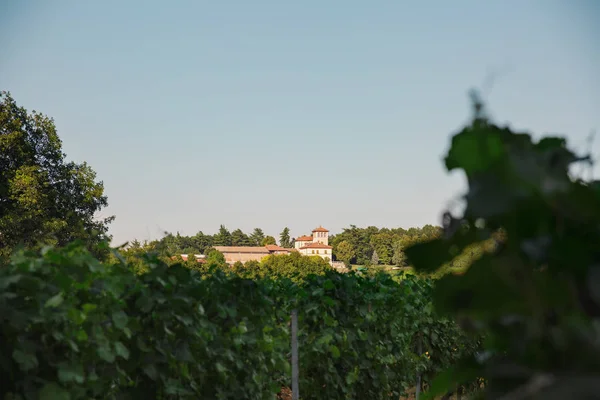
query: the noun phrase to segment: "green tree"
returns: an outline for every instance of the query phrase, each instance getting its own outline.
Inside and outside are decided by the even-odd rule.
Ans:
[[[355,251],[351,243],[347,241],[343,241],[337,246],[336,253],[336,258],[344,263],[349,266],[351,262],[355,256]]]
[[[244,276],[246,271],[243,263],[239,261],[237,261],[232,265],[231,270],[234,274],[236,274],[242,276]]]
[[[224,225],[221,225],[218,233],[214,236],[214,240],[213,241],[215,246],[231,246],[232,244],[232,236],[231,234]]]
[[[114,217],[97,218],[98,214],[107,204],[103,183],[96,181],[96,174],[86,162],[79,164],[66,161],[61,142],[52,119],[35,111],[28,113],[25,108],[19,107],[8,92],[0,92],[0,258],[9,255],[18,244],[36,248],[44,244],[64,245],[73,240],[80,240],[97,255],[105,256],[109,253],[101,248],[100,243],[110,238],[107,233],[109,224]]]
[[[378,265],[380,260],[379,261],[379,257],[377,251],[375,250],[372,255],[371,260],[371,264],[374,265]]]
[[[206,250],[212,246],[213,246],[213,239],[212,235],[206,235],[201,231],[200,230],[197,234],[192,237],[194,244],[200,254],[204,254]]]
[[[281,233],[280,234],[280,246],[286,248],[291,248],[292,246],[290,235],[290,231],[288,227],[285,227]]]
[[[222,253],[215,249],[209,249],[206,256],[206,262],[208,266],[225,266],[226,264],[226,260],[223,254],[224,253]]]
[[[244,233],[239,229],[237,229],[232,232],[231,236],[232,240],[232,245],[235,246],[249,246],[250,244],[250,238]]]
[[[262,242],[265,237],[264,232],[259,228],[255,228],[253,232],[250,236],[250,242],[252,246],[260,246]]]
[[[276,239],[272,236],[267,236],[262,240],[261,244],[262,246],[271,245],[276,245]]]
[[[404,246],[403,242],[400,240],[398,240],[393,243],[393,249],[392,264],[398,266],[405,266],[406,264],[406,256],[404,252],[405,247]]]
[[[376,251],[380,261],[382,264],[389,265],[391,261],[393,253],[393,245],[394,235],[390,230],[386,228],[382,228],[379,232],[371,237],[371,245],[375,251]]]

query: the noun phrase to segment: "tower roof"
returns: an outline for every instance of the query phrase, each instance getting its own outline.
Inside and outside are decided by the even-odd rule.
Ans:
[[[329,232],[329,231],[321,226],[317,227],[319,228],[312,229],[314,230],[311,232]]]

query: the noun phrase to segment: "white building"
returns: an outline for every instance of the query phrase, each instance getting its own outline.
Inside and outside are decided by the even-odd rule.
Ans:
[[[332,247],[328,245],[328,237],[329,231],[321,226],[312,230],[312,236],[301,236],[295,239],[295,249],[299,251],[302,255],[311,256],[319,256],[330,263],[332,262]]]

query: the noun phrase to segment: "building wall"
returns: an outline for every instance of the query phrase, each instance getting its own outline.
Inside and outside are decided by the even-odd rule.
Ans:
[[[296,241],[294,247],[298,250],[302,247],[303,247],[307,244],[312,242],[306,241]]]
[[[332,249],[313,249],[307,248],[309,249],[302,249],[298,251],[303,255],[308,256],[319,256],[322,258],[328,260],[326,261],[331,261],[332,257]]]
[[[238,261],[245,263],[252,260],[257,261],[261,261],[263,258],[268,256],[269,254],[268,252],[262,253],[246,253],[238,252],[240,253],[232,252],[228,252],[224,251],[223,254],[227,263],[232,264]]]
[[[328,232],[313,232],[313,242],[318,243],[316,242],[321,243],[327,245],[328,245]]]

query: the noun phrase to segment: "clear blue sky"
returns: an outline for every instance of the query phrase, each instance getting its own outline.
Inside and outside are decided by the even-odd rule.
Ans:
[[[469,117],[468,88],[484,85],[487,75],[496,77],[486,97],[495,119],[536,133],[555,132],[568,135],[577,149],[585,149],[585,137],[600,124],[600,2],[540,0],[320,1],[233,0],[213,1],[35,1],[1,0],[0,5],[0,89],[10,90],[19,104],[54,117],[69,159],[89,162],[104,182],[110,205],[103,215],[117,215],[112,230],[115,245],[133,238],[157,238],[163,230],[187,234],[216,232],[220,224],[249,231],[257,226],[276,236],[287,224],[295,237],[321,224],[335,232],[351,224],[407,227],[439,222],[440,211],[464,188],[462,176],[447,176],[441,162],[450,134]],[[600,136],[593,150],[600,153]]]

